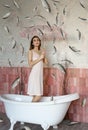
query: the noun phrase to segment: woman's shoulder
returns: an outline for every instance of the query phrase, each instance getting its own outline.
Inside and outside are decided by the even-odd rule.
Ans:
[[[32,49],[27,52],[31,53],[33,52],[33,49]]]
[[[28,54],[31,54],[32,56],[33,50],[34,49],[30,50],[29,49]]]

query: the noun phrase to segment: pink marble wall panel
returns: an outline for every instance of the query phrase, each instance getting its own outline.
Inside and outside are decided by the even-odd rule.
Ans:
[[[45,69],[44,70],[44,95],[60,95],[64,94],[63,81],[64,83],[64,74],[59,70],[55,68],[50,69],[52,68],[47,68]]]
[[[68,93],[78,92],[80,96],[80,99],[72,103],[69,109],[68,114],[69,119],[80,122],[87,122],[88,124],[88,83],[87,85],[88,81],[88,69],[71,68],[70,68],[68,68],[67,71],[65,82],[65,91],[68,95]]]

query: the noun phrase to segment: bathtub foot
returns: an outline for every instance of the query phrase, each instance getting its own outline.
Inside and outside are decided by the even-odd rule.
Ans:
[[[46,123],[45,123],[41,125],[44,130],[48,130],[48,129],[50,126]]]
[[[14,124],[17,122],[11,119],[10,121],[11,125],[9,130],[13,130]]]

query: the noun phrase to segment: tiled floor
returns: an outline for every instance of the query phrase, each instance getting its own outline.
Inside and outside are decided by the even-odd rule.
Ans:
[[[47,130],[88,130],[88,123],[82,123],[70,122],[69,120],[65,120],[60,124],[59,124],[57,129],[55,129],[52,127],[51,127]],[[18,121],[14,126],[14,130],[43,130],[41,126],[39,125],[25,123],[25,125],[20,124]],[[1,113],[0,114],[0,122],[1,120],[0,125],[0,130],[9,130],[10,124],[9,120],[5,114]],[[26,127],[24,129],[23,125],[24,126]]]

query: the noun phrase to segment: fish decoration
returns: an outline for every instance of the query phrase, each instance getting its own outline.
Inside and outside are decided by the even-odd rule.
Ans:
[[[80,33],[79,29],[76,29],[77,32],[78,30],[79,37],[79,41],[81,38],[81,31]]]
[[[14,5],[19,9],[20,7],[18,3],[17,4],[16,0],[13,0]]]
[[[1,18],[6,19],[11,15],[11,12],[6,13],[3,17]]]
[[[83,108],[86,104],[86,99],[85,97],[82,101],[82,104],[81,104]]]
[[[55,46],[54,47],[54,51],[53,56],[57,51],[57,50]]]
[[[84,8],[86,7],[80,2],[81,7]]]
[[[63,14],[65,15],[66,11],[65,12],[65,7],[63,10]]]
[[[43,31],[41,29],[37,28],[37,31],[41,36],[44,35]]]
[[[22,44],[21,43],[22,51],[22,57],[24,53],[24,48]]]
[[[11,61],[8,59],[9,65],[11,68],[12,66]]]
[[[65,39],[64,36],[63,30],[60,28],[60,32],[63,38],[64,39]]]
[[[84,21],[88,21],[87,20],[86,18],[77,17],[80,19]]]
[[[54,2],[53,4],[55,7],[57,11],[58,9],[57,4]]]
[[[10,5],[6,4],[2,6],[5,6],[3,7],[10,8]]]
[[[68,47],[74,52],[80,52],[80,50],[78,50],[74,47],[70,46]]]
[[[38,7],[37,9],[37,5],[33,10],[34,12],[37,11]]]
[[[56,40],[55,35],[53,39],[53,44],[54,44]]]
[[[55,63],[51,65],[53,65],[53,66],[57,65],[61,67],[64,72],[66,73],[66,69],[65,68],[62,64],[59,63]]]
[[[23,63],[24,61],[25,60],[21,60],[20,63]]]
[[[2,51],[2,47],[0,45],[0,51]]]
[[[70,63],[68,64],[73,64],[73,62],[67,59],[63,60],[60,61],[64,61]]]
[[[56,0],[51,0],[56,3],[60,3],[60,1]]]
[[[13,45],[12,49],[14,49],[16,46],[16,40],[12,39],[12,45]]]
[[[46,11],[50,13],[51,11],[51,9],[49,3],[48,4],[47,0],[41,0],[42,4],[42,5],[45,9]]]
[[[20,77],[18,77],[12,82],[11,87],[13,90],[20,82]]]
[[[47,20],[47,24],[51,31],[52,31],[52,28],[49,22]]]
[[[32,18],[29,16],[24,17],[29,20]]]
[[[17,26],[18,26],[20,21],[19,16],[17,16]]]
[[[35,15],[32,17],[38,17],[43,19],[46,20],[46,18],[41,15]]]
[[[29,32],[27,35],[27,39],[29,40]]]
[[[57,74],[53,73],[51,75],[53,78],[54,79],[56,80],[56,75]]]
[[[4,30],[8,33],[10,32],[8,26],[4,26]]]
[[[56,25],[58,25],[58,21],[59,17],[58,19],[59,13],[57,11],[56,20]]]

